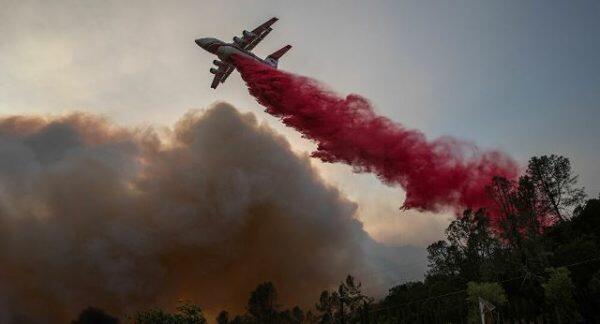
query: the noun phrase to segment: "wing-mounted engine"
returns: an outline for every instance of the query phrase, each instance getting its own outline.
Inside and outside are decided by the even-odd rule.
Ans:
[[[214,68],[210,68],[210,73],[215,74],[216,74],[220,71],[219,70],[213,67]]]
[[[242,33],[244,37],[249,38],[250,38],[257,36],[253,33],[246,30],[245,29]]]
[[[224,67],[226,64],[218,60],[214,60],[213,63],[215,65],[219,67],[220,69],[220,67]]]
[[[240,38],[236,36],[234,37],[233,38],[233,42],[239,45],[243,45],[244,43],[244,41]]]

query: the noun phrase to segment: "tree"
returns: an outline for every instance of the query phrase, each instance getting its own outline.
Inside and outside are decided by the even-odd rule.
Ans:
[[[329,324],[334,322],[334,313],[339,299],[337,293],[330,294],[329,291],[326,290],[321,293],[318,303],[315,306],[317,313],[316,318],[317,316],[318,323],[323,324]]]
[[[587,322],[599,322],[600,318],[597,314],[600,306],[600,263],[597,256],[600,246],[600,199],[591,199],[580,205],[584,192],[576,187],[576,179],[566,158],[552,156],[532,159],[527,172],[517,180],[495,177],[487,190],[494,203],[485,210],[467,211],[448,226],[445,239],[431,244],[428,248],[429,269],[423,282],[407,283],[392,288],[386,297],[375,309],[377,321],[384,323],[444,322],[462,322],[466,316],[477,319],[477,295],[496,305],[506,321],[539,321],[544,314],[551,314],[551,321],[574,322],[579,318]],[[570,264],[570,276],[562,270],[553,270],[544,275],[547,267],[558,267]],[[465,285],[469,296],[469,308],[463,302]]]
[[[511,264],[513,269],[530,278],[532,274],[542,272],[548,265],[548,254],[544,249],[542,238],[543,229],[554,223],[547,218],[548,214],[542,211],[537,207],[540,205],[537,192],[531,178],[527,176],[521,176],[517,182],[498,177],[494,178],[488,190],[496,205],[494,212],[498,221],[498,233],[500,240],[506,247],[509,253],[505,261]]]
[[[98,308],[92,307],[90,306],[82,311],[79,315],[77,319],[70,322],[73,324],[118,324],[119,320],[114,317],[109,315],[102,310]]]
[[[432,244],[427,247],[429,265],[428,263],[429,270],[428,275],[457,276],[460,272],[460,264],[462,257],[457,247],[449,245],[447,241],[441,240]]]
[[[266,324],[275,323],[279,305],[277,305],[277,293],[272,282],[266,282],[259,285],[251,294],[247,307],[248,312],[257,322]]]
[[[591,296],[591,301],[595,308],[600,307],[600,271],[599,269],[592,277],[589,282],[589,288]]]
[[[229,322],[229,313],[226,311],[224,310],[220,312],[216,319],[217,323],[218,324],[228,324]]]
[[[289,309],[278,313],[276,316],[276,322],[280,324],[299,324],[304,323],[305,319],[305,316],[303,311],[297,306],[296,306],[290,310]]]
[[[495,256],[501,252],[500,243],[494,235],[490,226],[489,215],[482,209],[477,211],[466,210],[461,217],[451,222],[445,232],[447,241],[439,241],[430,245],[428,249],[429,270],[428,274],[432,276],[460,277],[464,283],[473,280],[478,280],[480,276],[493,277]]]
[[[572,291],[573,287],[569,270],[563,266],[559,268],[548,268],[549,277],[546,283],[543,284],[546,301],[558,323],[573,323],[578,321],[581,319],[581,315],[579,314],[577,305],[574,300]]]
[[[600,196],[596,199],[588,199],[584,205],[576,209],[575,216],[572,221],[574,229],[578,232],[597,237],[600,236]]]
[[[585,198],[585,194],[583,188],[576,187],[577,180],[577,176],[573,175],[569,159],[565,157],[555,155],[545,156],[535,157],[530,159],[526,173],[531,179],[540,197],[541,207],[543,211],[554,215],[558,221],[562,221],[568,218],[568,209],[579,206]]]
[[[154,309],[137,312],[134,317],[134,323],[139,324],[206,324],[206,321],[199,306],[187,303],[184,303],[177,307],[175,313],[168,313],[159,309]]]
[[[330,292],[326,290],[321,293],[319,301],[315,306],[317,312],[316,316],[318,323],[324,324],[335,323],[360,323],[368,311],[373,301],[373,299],[363,294],[362,290],[362,284],[349,274],[344,281],[340,283],[337,291]]]
[[[310,314],[305,315],[301,308],[296,306],[291,309],[279,310],[280,306],[277,303],[277,292],[272,282],[265,282],[258,285],[251,293],[248,301],[246,314],[238,315],[229,321],[229,315],[226,311],[222,311],[217,318],[217,324],[266,324],[270,323],[285,324],[298,324],[308,322],[313,324],[314,316]]]
[[[306,318],[303,311],[297,306],[296,306],[292,309],[291,313],[292,317],[292,321],[295,323],[302,323],[304,322]]]
[[[308,324],[317,324],[319,323],[319,319],[317,315],[316,315],[311,311],[310,310],[306,313],[305,318],[305,323]]]
[[[474,282],[469,282],[467,286],[467,299],[469,303],[469,313],[468,318],[470,323],[480,323],[480,311],[479,306],[480,300],[491,303],[495,308],[503,305],[507,302],[507,298],[504,289],[500,284],[484,282],[480,283]]]
[[[493,210],[502,237],[512,248],[521,249],[524,241],[529,238],[533,238],[539,235],[543,226],[552,224],[552,221],[547,219],[548,214],[539,208],[540,205],[539,198],[534,185],[530,177],[526,176],[522,176],[516,181],[512,181],[502,177],[495,177],[488,188],[488,192],[495,203]]]
[[[361,288],[362,286],[360,282],[357,282],[353,276],[348,275],[345,281],[341,283],[338,289],[339,301],[340,308],[338,311],[338,315],[342,322],[352,323],[356,323],[360,322],[366,308],[371,304],[373,300],[362,293]]]
[[[252,324],[256,323],[255,320],[246,314],[247,315],[238,315],[229,323],[234,324]]]

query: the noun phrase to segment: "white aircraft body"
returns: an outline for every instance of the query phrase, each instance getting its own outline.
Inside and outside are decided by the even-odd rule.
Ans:
[[[264,59],[260,58],[251,52],[253,48],[265,38],[272,30],[271,26],[279,19],[277,18],[272,18],[251,31],[244,30],[242,33],[242,38],[233,37],[233,43],[226,43],[215,38],[202,38],[194,40],[196,44],[207,51],[218,56],[219,60],[212,61],[218,68],[211,68],[210,71],[214,76],[211,86],[214,90],[220,83],[223,83],[236,67],[233,66],[232,55],[238,55],[253,59],[259,62],[275,68],[277,68],[279,58],[285,54],[292,46],[288,45],[271,54]]]

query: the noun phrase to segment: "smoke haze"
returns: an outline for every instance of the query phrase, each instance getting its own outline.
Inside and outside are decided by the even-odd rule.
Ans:
[[[229,104],[219,103],[204,111],[188,113],[170,130],[120,128],[100,118],[82,114],[54,117],[19,116],[0,118],[0,277],[0,323],[66,321],[87,305],[94,305],[121,315],[143,307],[171,305],[182,298],[198,303],[211,315],[223,308],[240,312],[250,291],[261,281],[273,280],[284,303],[308,305],[316,300],[320,291],[337,283],[347,274],[359,269],[364,272],[377,247],[354,217],[356,206],[335,189],[324,184],[311,166],[309,156],[297,157],[291,150],[286,140],[255,120],[253,114],[241,114]]]

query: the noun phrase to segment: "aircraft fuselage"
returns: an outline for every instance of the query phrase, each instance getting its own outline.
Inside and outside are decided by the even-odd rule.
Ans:
[[[237,55],[253,59],[261,63],[274,67],[269,61],[266,61],[253,54],[252,52],[242,49],[234,43],[226,43],[222,41],[215,38],[202,38],[195,40],[196,44],[205,50],[211,53],[216,55],[223,62],[229,64],[233,64],[232,59],[234,55]]]

